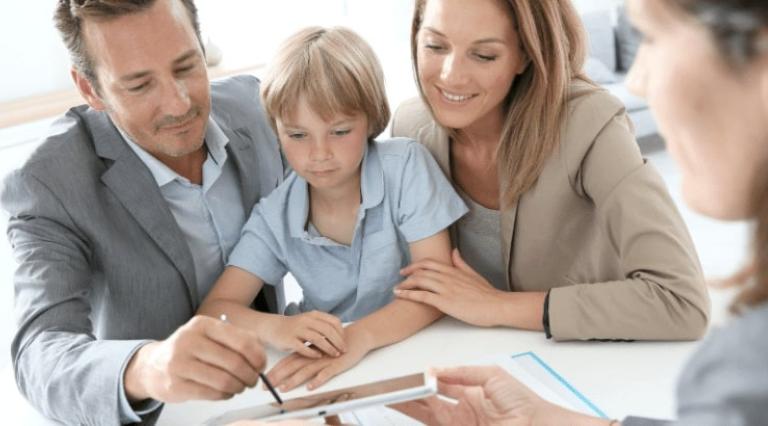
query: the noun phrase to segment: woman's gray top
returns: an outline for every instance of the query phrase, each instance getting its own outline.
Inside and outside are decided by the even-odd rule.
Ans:
[[[457,192],[469,208],[469,212],[457,221],[457,247],[465,261],[482,276],[498,289],[507,291],[505,264],[502,257],[500,219],[500,211],[486,208],[476,202],[459,188],[455,186]]]
[[[678,407],[678,421],[669,422],[632,417],[626,419],[621,423],[626,426],[680,425],[719,426],[768,425],[768,303],[764,303],[740,316],[723,328],[711,332],[688,363],[679,380],[677,393]]]

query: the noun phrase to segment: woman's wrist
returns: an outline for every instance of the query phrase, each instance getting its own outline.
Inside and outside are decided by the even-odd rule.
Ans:
[[[541,425],[566,424],[572,426],[621,426],[617,420],[606,419],[595,417],[569,410],[560,406],[551,403],[547,401],[542,400],[535,409],[531,424],[535,426]]]
[[[529,330],[543,331],[542,317],[543,317],[544,302],[547,294],[546,292],[502,292],[502,295],[498,299],[497,309],[492,309],[496,314],[499,321],[498,325]]]

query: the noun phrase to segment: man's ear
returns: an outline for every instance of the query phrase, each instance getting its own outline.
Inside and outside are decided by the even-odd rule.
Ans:
[[[94,109],[100,111],[106,110],[106,105],[101,99],[92,83],[81,73],[73,67],[70,72],[72,78],[78,90],[85,101]]]

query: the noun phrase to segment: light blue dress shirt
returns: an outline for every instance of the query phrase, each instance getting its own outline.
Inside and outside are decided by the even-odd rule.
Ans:
[[[343,321],[353,321],[365,316],[388,304],[393,298],[392,288],[402,280],[398,270],[410,263],[409,243],[429,237],[445,229],[467,212],[467,208],[425,148],[413,140],[398,138],[387,141],[368,143],[362,162],[361,173],[361,189],[362,199],[351,245],[340,244],[319,234],[309,221],[308,183],[294,172],[268,196],[261,200],[244,226],[242,236],[229,258],[229,264],[248,271],[268,283],[279,282],[287,272],[291,272],[303,290],[304,297],[298,311],[318,310],[336,315]]]
[[[228,161],[226,146],[229,141],[226,135],[214,120],[209,117],[205,139],[205,144],[208,154],[203,166],[203,178],[202,185],[195,184],[177,173],[132,141],[124,132],[119,131],[130,147],[147,167],[152,174],[189,247],[195,269],[197,293],[201,299],[197,301],[198,306],[222,272],[228,255],[238,240],[245,217],[236,168],[232,161]],[[154,400],[145,406],[139,407],[134,411],[126,398],[123,380],[125,366],[123,366],[119,390],[122,409],[121,416],[124,422],[141,422],[139,415],[146,414],[158,408],[161,404]]]

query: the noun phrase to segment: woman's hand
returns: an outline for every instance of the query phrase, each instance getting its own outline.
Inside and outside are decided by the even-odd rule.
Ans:
[[[304,357],[315,359],[321,358],[324,354],[332,357],[336,357],[347,351],[347,345],[344,338],[344,331],[341,321],[336,317],[327,313],[316,311],[290,316],[281,316],[275,315],[270,317],[266,332],[260,337],[268,344],[282,351],[293,351]]]
[[[426,424],[435,425],[509,425],[562,424],[607,425],[607,421],[575,413],[545,401],[498,366],[472,366],[435,370],[440,394],[458,401],[454,403],[435,397],[393,405],[391,407]]]
[[[278,362],[267,374],[268,380],[282,391],[289,391],[306,382],[309,390],[317,388],[332,378],[357,364],[372,348],[371,339],[361,330],[355,330],[353,324],[345,330],[345,338],[348,345],[345,353],[335,358],[326,356],[319,358],[312,358],[296,353],[287,356]]]
[[[400,298],[431,305],[446,314],[465,322],[479,326],[492,326],[499,325],[498,312],[494,307],[502,301],[505,292],[496,289],[462,259],[457,249],[452,252],[453,266],[444,264],[427,259],[415,262],[401,270],[401,274],[407,277],[404,281],[395,288],[395,295]]]

